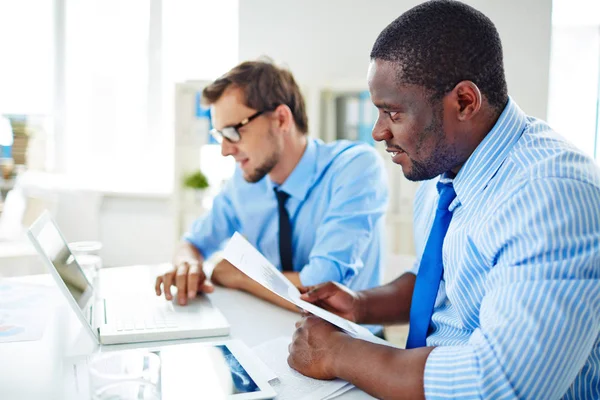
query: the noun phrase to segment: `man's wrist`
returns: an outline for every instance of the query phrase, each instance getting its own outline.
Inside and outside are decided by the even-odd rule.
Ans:
[[[215,284],[233,289],[246,291],[250,291],[250,287],[251,283],[249,278],[248,278],[236,268],[223,258],[211,268],[205,268],[205,274],[210,277],[211,281]]]
[[[253,281],[240,271],[235,271],[234,274],[234,289],[250,292],[250,287],[252,284],[254,282],[254,284],[259,285],[257,282]]]
[[[355,322],[360,324],[365,322],[368,316],[367,297],[366,293],[361,291],[356,293],[356,307],[357,313]]]
[[[347,351],[348,347],[348,342],[354,340],[354,339],[345,333],[339,331],[334,333],[333,345],[330,347],[332,351],[331,350],[329,361],[329,372],[334,376],[339,377],[344,376],[344,367],[348,365],[345,360],[345,356],[349,354]]]

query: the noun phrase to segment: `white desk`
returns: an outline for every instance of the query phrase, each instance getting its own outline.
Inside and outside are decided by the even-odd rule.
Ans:
[[[52,292],[56,305],[52,307],[53,313],[41,340],[24,342],[0,343],[0,400],[13,400],[65,399],[65,382],[72,380],[67,360],[72,357],[87,355],[98,351],[99,347],[83,328],[57,288]],[[225,315],[231,326],[230,337],[242,340],[248,347],[253,347],[268,340],[283,336],[291,336],[294,331],[294,323],[299,319],[299,315],[275,306],[242,292],[217,287],[214,293],[210,295],[211,300]],[[161,271],[166,269],[166,265],[113,268],[102,270],[102,279],[110,280],[113,286],[100,288],[101,292],[122,291],[131,280],[146,280],[149,290],[153,292],[155,276]],[[110,348],[155,347],[168,344],[209,341],[215,338],[144,343],[132,345],[114,345]],[[11,279],[54,286],[54,282],[49,275],[36,275]],[[346,400],[373,398],[356,388],[339,398]],[[119,282],[110,278],[118,272]],[[123,274],[132,277],[127,279]]]

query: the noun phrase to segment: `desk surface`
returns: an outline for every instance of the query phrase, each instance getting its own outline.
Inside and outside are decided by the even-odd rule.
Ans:
[[[83,328],[56,287],[52,292],[55,304],[42,338],[37,341],[6,343],[0,343],[0,400],[65,399],[65,383],[71,379],[67,361],[73,357],[89,355],[101,349]],[[249,348],[281,336],[291,337],[294,331],[294,325],[300,315],[280,308],[242,292],[217,287],[210,299],[226,317],[231,326],[230,338],[241,339]],[[114,268],[102,270],[102,280],[111,282],[110,288],[100,288],[100,292],[122,291],[131,280],[143,280],[147,282],[149,290],[153,290],[155,276],[167,267],[163,265]],[[114,345],[110,348],[155,347],[177,343],[188,343],[215,340],[208,338],[157,342],[129,345]],[[40,283],[54,286],[54,282],[49,275],[37,275],[10,279],[34,283]],[[368,399],[373,398],[356,388],[339,398],[346,400],[355,399]],[[118,275],[119,280],[112,279]]]

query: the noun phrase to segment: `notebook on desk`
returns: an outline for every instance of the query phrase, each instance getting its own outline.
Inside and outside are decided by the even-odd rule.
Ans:
[[[106,297],[100,296],[86,277],[69,248],[62,234],[48,212],[44,212],[31,226],[27,232],[29,238],[50,271],[58,286],[67,299],[83,326],[95,336],[99,343],[110,344],[193,338],[229,335],[229,324],[220,311],[214,307],[206,296],[200,296],[185,306],[179,306],[172,301],[167,301],[155,295],[153,288],[147,286],[144,279],[140,279],[138,285],[133,281],[129,293],[119,294],[112,293]],[[110,285],[110,282],[100,282],[99,284]]]

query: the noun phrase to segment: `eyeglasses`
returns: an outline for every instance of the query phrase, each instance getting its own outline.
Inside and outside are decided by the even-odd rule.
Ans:
[[[259,111],[246,118],[236,125],[225,127],[219,130],[215,129],[211,129],[210,133],[213,137],[218,143],[222,143],[223,139],[225,139],[231,142],[239,142],[241,138],[239,131],[240,128],[248,124],[253,120],[268,111]]]

